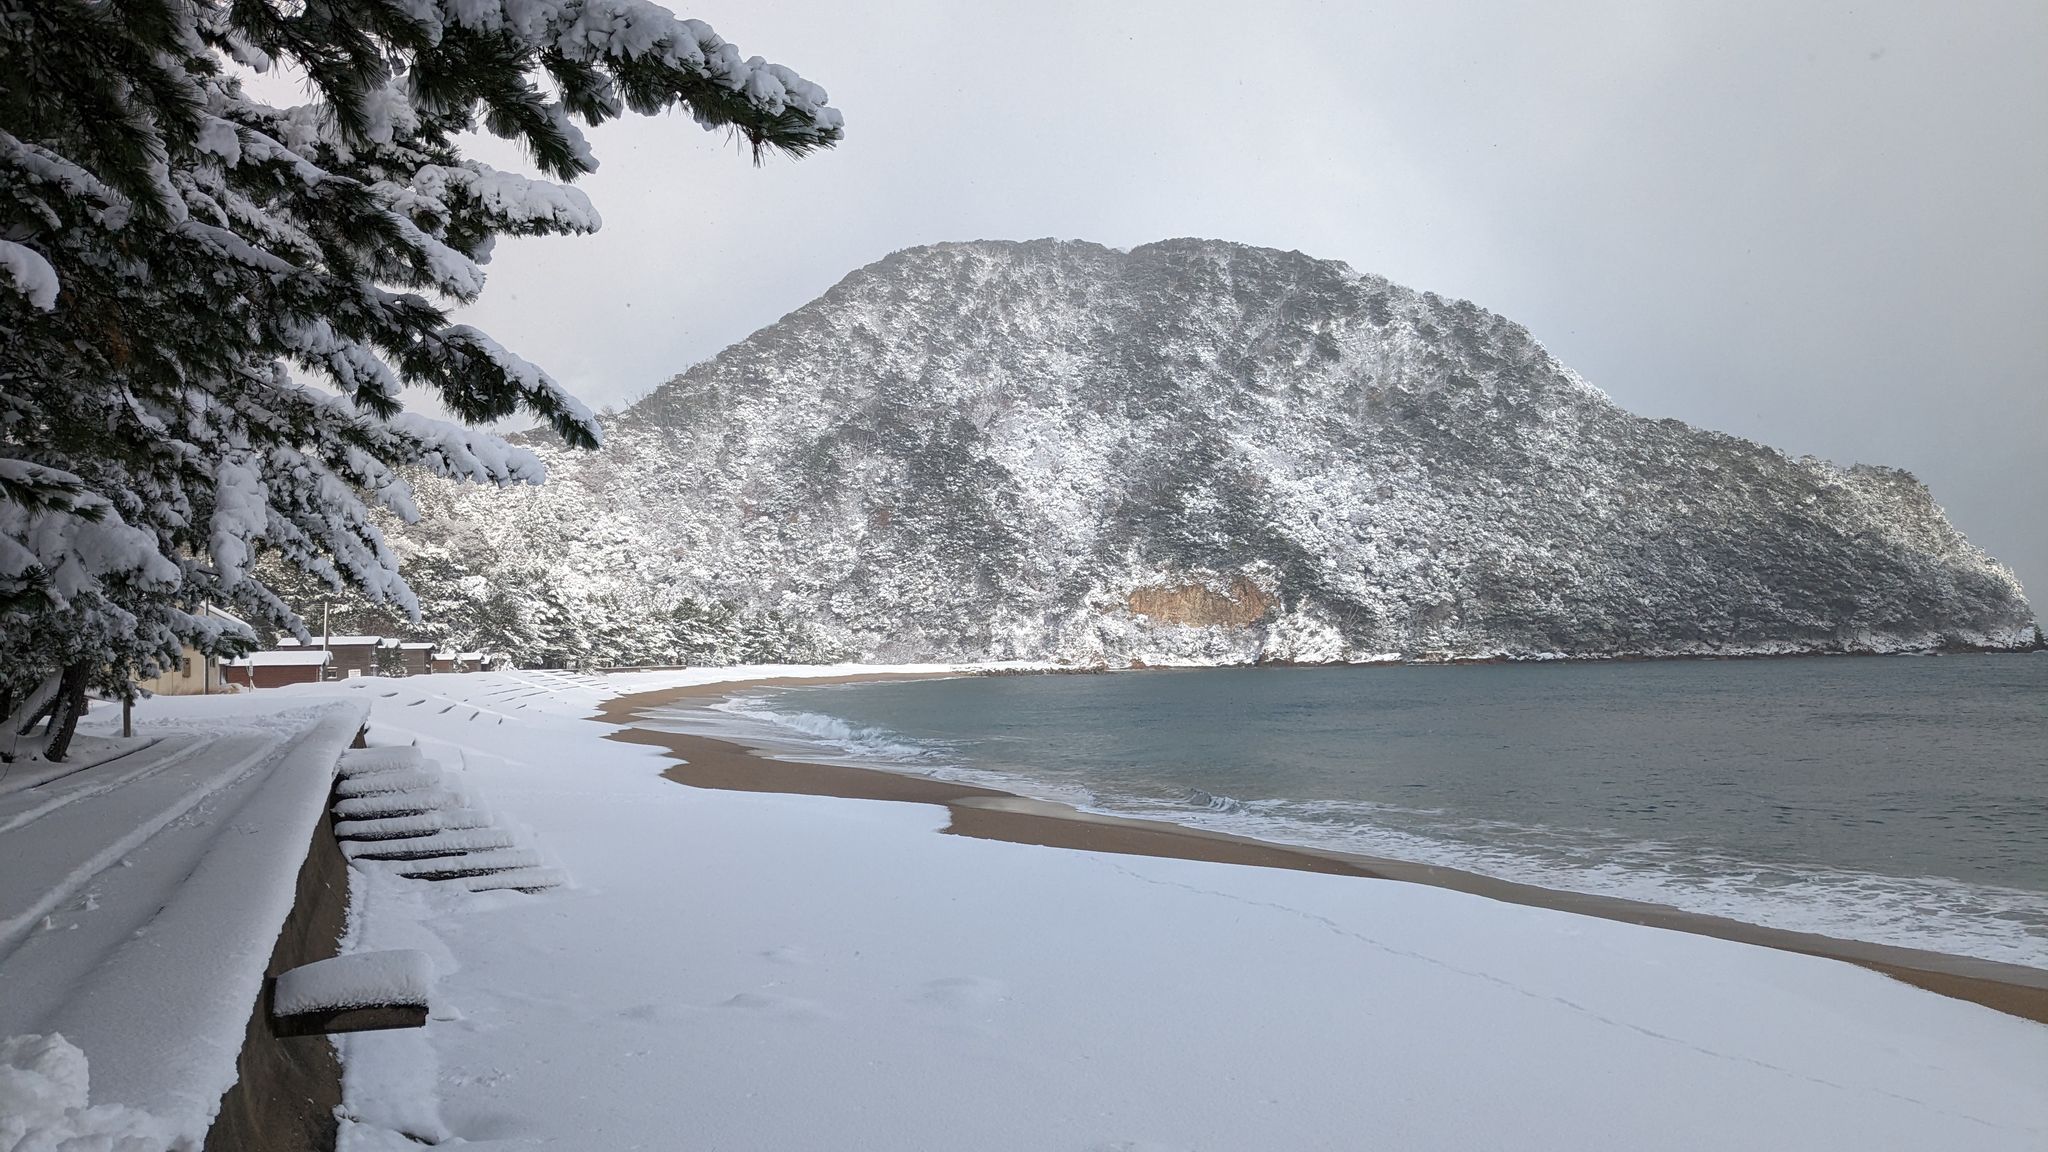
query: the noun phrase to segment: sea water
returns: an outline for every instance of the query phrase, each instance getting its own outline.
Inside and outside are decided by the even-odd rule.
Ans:
[[[2048,655],[1967,656],[1365,667],[1270,667],[990,677],[751,690],[719,706],[722,734],[771,743],[775,752],[973,781],[1099,811],[1458,868],[1546,886],[1640,899],[1769,925],[2048,967]]]

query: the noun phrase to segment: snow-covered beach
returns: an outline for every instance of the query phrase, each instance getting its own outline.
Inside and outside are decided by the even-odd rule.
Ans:
[[[807,713],[769,726],[731,721],[759,714],[752,704],[732,713],[730,701],[757,698],[762,691],[933,678],[934,674],[897,671],[716,681],[616,696],[602,704],[601,718],[627,726],[611,737],[665,749],[674,761],[663,775],[693,787],[941,805],[947,810],[946,834],[1057,848],[1276,868],[1431,885],[1501,901],[1680,931],[1855,963],[1928,989],[2048,1024],[2048,972],[2024,959],[2002,960],[1969,953],[1972,938],[1914,946],[1874,935],[1828,934],[1825,929],[1769,924],[1766,905],[1722,914],[1634,897],[1475,871],[1427,858],[1373,854],[1295,839],[1271,838],[1175,820],[1178,813],[1129,818],[1060,788],[971,769],[964,776],[948,765],[929,772],[928,748],[897,748],[916,755],[911,761],[845,753],[902,735],[871,730],[850,734],[842,721]],[[819,724],[830,730],[822,742],[789,738]],[[1006,666],[1002,673],[1056,670]]]
[[[417,743],[455,786],[571,881],[543,894],[459,891],[357,866],[347,950],[420,949],[439,974],[427,1028],[344,1036],[344,1149],[397,1149],[457,1139],[488,1147],[847,1149],[1905,1147],[2040,1148],[2048,1133],[2048,1028],[1832,960],[1495,900],[1420,884],[942,835],[949,811],[935,805],[684,787],[661,775],[674,761],[591,716],[620,695],[777,673],[823,676],[852,669],[713,669],[594,678],[532,672],[360,680],[243,696],[150,700],[137,715],[193,723],[337,697],[369,700],[371,744]]]

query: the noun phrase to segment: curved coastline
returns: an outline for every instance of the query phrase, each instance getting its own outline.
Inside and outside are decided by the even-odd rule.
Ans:
[[[1780,929],[1639,901],[1539,887],[1445,867],[1268,841],[1158,821],[1101,815],[992,788],[879,769],[784,759],[730,740],[641,727],[645,711],[679,705],[711,705],[735,693],[755,688],[937,678],[969,673],[879,672],[823,677],[770,677],[687,686],[622,695],[603,702],[595,719],[619,727],[607,738],[661,748],[678,762],[662,775],[684,785],[731,791],[758,791],[938,805],[949,810],[947,834],[1065,849],[1151,856],[1303,871],[1436,886],[1496,900],[1723,939],[1855,964],[1924,989],[2048,1025],[2048,970],[1924,950]]]

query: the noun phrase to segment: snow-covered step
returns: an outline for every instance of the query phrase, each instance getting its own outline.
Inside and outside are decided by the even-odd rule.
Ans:
[[[398,875],[411,878],[434,879],[455,879],[509,871],[514,869],[535,868],[541,865],[539,854],[527,849],[503,849],[392,865]]]
[[[510,848],[516,843],[513,834],[502,829],[486,828],[480,829],[443,831],[428,835],[396,839],[343,842],[344,854],[351,860],[389,860],[408,861]]]
[[[343,840],[373,841],[422,836],[437,832],[489,827],[494,820],[488,813],[475,809],[457,808],[426,812],[414,815],[340,821],[334,825],[335,836]]]
[[[343,755],[337,766],[337,774],[344,779],[387,771],[419,769],[427,767],[426,757],[417,746],[398,746],[352,749]]]
[[[411,791],[436,787],[441,783],[441,774],[436,770],[423,768],[387,770],[342,777],[334,787],[337,795],[346,798]]]
[[[432,965],[426,953],[414,950],[390,950],[342,955],[285,971],[276,978],[271,991],[271,1012],[275,1029],[281,1035],[307,1035],[423,1026],[426,1020],[433,977]]]
[[[333,805],[333,815],[342,820],[383,818],[415,815],[445,809],[459,809],[465,806],[460,796],[442,789],[422,789],[414,791],[386,793],[341,799]]]
[[[500,872],[465,877],[455,881],[471,892],[502,890],[513,890],[532,893],[559,886],[566,882],[566,875],[559,870],[548,868],[518,868]]]

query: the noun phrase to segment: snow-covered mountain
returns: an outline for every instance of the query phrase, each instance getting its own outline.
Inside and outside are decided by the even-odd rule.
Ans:
[[[540,490],[423,492],[427,518],[400,542],[428,612],[467,645],[601,662],[840,656],[874,659],[1047,658],[1106,663],[1828,651],[2033,645],[2033,615],[2014,574],[1956,533],[1921,483],[1901,471],[1792,458],[1750,441],[1625,412],[1549,355],[1523,327],[1482,309],[1299,254],[1204,240],[1169,240],[1130,251],[1051,240],[944,244],[901,251],[853,273],[817,300],[672,380],[609,422],[608,447],[592,455],[542,445],[551,480]]]

